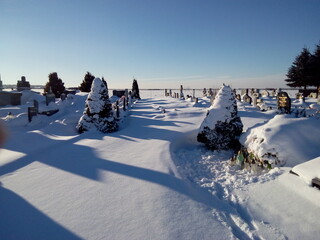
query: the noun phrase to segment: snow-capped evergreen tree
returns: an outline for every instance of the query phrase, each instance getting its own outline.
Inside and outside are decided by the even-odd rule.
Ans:
[[[197,138],[198,141],[205,144],[209,148],[213,150],[218,150],[237,149],[239,146],[238,136],[242,133],[243,127],[242,121],[238,115],[237,106],[235,95],[231,88],[228,86],[223,85],[218,92],[214,101],[208,112],[206,117],[202,123],[200,127],[199,132]]]
[[[95,78],[92,83],[91,90],[87,97],[85,109],[83,115],[80,119],[77,126],[78,131],[81,133],[95,128],[100,131],[106,133],[117,131],[118,127],[118,123],[114,116],[114,114],[108,93],[108,90],[105,83],[99,78]]]
[[[136,79],[133,80],[132,89],[132,97],[136,99],[141,99],[140,97],[138,84]]]

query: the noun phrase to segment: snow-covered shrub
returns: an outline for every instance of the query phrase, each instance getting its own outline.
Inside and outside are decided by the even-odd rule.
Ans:
[[[115,132],[118,128],[118,124],[114,116],[114,111],[113,113],[112,105],[109,98],[107,86],[103,82],[100,78],[95,78],[92,84],[90,93],[88,95],[86,102],[85,110],[83,114],[78,123],[77,128],[80,133],[87,131],[91,129],[96,129],[102,132]]]
[[[239,146],[238,138],[242,132],[243,126],[241,119],[238,115],[237,106],[235,95],[231,88],[228,86],[223,85],[218,92],[212,106],[209,109],[206,117],[202,123],[200,127],[199,132],[197,138],[198,141],[205,144],[209,148],[214,150],[218,150],[237,149]]]
[[[286,166],[290,167],[316,157],[314,153],[316,149],[320,149],[320,143],[319,139],[320,133],[320,127],[319,120],[313,117],[307,118],[295,118],[295,116],[286,114],[287,115],[277,115],[266,123],[248,129],[246,133],[241,136],[240,141],[243,146],[247,149],[248,153],[254,155],[256,159],[262,162],[267,162],[273,166]]]

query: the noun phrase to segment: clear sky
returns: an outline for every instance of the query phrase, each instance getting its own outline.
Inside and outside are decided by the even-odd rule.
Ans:
[[[138,80],[139,88],[178,88],[182,84],[187,88],[219,87],[223,83],[229,84],[233,87],[285,87],[284,79],[288,69],[303,47],[308,47],[311,53],[320,40],[320,0],[219,0],[47,0],[0,0],[0,73],[3,84],[14,84],[23,74],[32,85],[44,85],[48,80],[48,74],[56,71],[67,87],[79,86],[88,70],[97,77],[104,76],[108,83],[109,88],[131,88],[133,76]]]

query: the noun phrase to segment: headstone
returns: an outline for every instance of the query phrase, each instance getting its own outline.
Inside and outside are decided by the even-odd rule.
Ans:
[[[28,107],[28,121],[30,122],[32,121],[32,117],[37,116],[38,112],[38,108],[36,107]]]
[[[18,80],[17,83],[17,89],[18,91],[29,90],[31,89],[30,83],[27,80],[26,82],[26,78],[25,76],[21,76],[21,80]]]
[[[46,96],[46,105],[48,106],[50,102],[55,102],[55,94],[51,93],[47,93]]]
[[[182,84],[180,87],[180,98],[183,98],[184,99],[183,86]]]
[[[124,97],[123,100],[123,111],[126,111],[126,99],[128,98]]]
[[[3,83],[1,79],[1,74],[0,77],[0,91],[4,90],[3,89]]]
[[[252,102],[252,98],[247,94],[246,94],[242,97],[243,101],[244,102],[251,104]]]
[[[291,100],[287,93],[288,92],[278,92],[277,99],[277,104],[278,110],[279,110],[284,113],[289,114],[291,113]]]
[[[205,97],[207,93],[207,91],[205,87],[203,90],[203,96]]]
[[[269,97],[270,94],[269,93],[267,90],[263,90],[261,93],[262,96],[265,97]]]
[[[257,96],[254,94],[252,97],[252,104],[255,108],[257,105]]]
[[[248,96],[248,89],[241,89],[241,95],[243,95],[247,94]]]
[[[60,96],[60,97],[63,102],[66,98],[66,94],[64,93],[63,92]]]
[[[277,90],[273,89],[270,94],[271,97],[275,97],[276,95],[276,91]]]
[[[33,100],[33,104],[35,108],[39,109],[39,102],[37,100]]]

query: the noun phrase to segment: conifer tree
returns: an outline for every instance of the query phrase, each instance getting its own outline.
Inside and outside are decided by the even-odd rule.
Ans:
[[[320,88],[320,44],[318,44],[312,56],[311,57],[310,65],[311,73],[310,85],[313,86],[317,87],[317,94],[319,94]]]
[[[307,48],[303,48],[302,52],[295,58],[295,60],[292,65],[288,70],[287,77],[286,81],[288,86],[293,87],[304,87],[305,90],[308,85],[310,85],[311,81],[310,74],[311,74],[310,69],[311,55],[308,49]]]
[[[95,78],[96,77],[89,72],[87,72],[84,77],[83,81],[79,87],[79,90],[82,92],[90,92],[92,83]]]
[[[132,89],[132,97],[136,99],[140,99],[138,100],[142,99],[140,97],[138,84],[136,79],[133,80]]]
[[[86,101],[85,110],[76,127],[80,133],[87,131],[91,129],[96,129],[102,132],[107,133],[117,131],[118,127],[117,121],[114,116],[114,112],[112,108],[112,105],[110,101],[108,93],[108,89],[101,79],[95,78],[92,84],[90,93],[89,93]]]
[[[234,93],[230,87],[223,85],[218,92],[214,101],[208,112],[206,117],[202,123],[200,127],[199,132],[197,138],[198,141],[205,144],[209,148],[213,150],[222,150],[233,149],[235,150],[239,148],[239,143],[238,138],[242,132],[243,126],[241,119],[238,115],[236,98]]]
[[[45,94],[50,92],[50,90],[55,94],[56,98],[59,98],[61,94],[65,92],[65,89],[63,81],[59,78],[58,79],[58,74],[55,72],[51,73],[48,75],[49,80],[46,84],[44,90]]]

